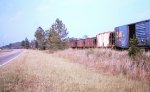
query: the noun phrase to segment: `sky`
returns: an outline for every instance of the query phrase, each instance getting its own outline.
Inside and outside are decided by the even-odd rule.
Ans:
[[[73,37],[82,38],[85,34],[89,37],[93,37],[100,33],[104,32],[113,31],[115,27],[143,20],[150,19],[150,0],[0,0],[0,46],[15,42],[24,40],[26,37],[30,40],[31,40],[35,39],[34,34],[37,28],[40,26],[45,30],[48,30],[58,17],[64,23],[69,33],[68,37]]]

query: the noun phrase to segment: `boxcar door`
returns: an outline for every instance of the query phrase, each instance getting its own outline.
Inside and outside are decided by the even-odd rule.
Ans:
[[[138,40],[138,46],[146,46],[147,40],[147,32],[146,23],[148,22],[139,22],[141,23],[136,23],[135,27],[136,31],[136,37]]]
[[[150,19],[147,23],[147,28],[146,26],[147,30],[147,44],[150,49]]]

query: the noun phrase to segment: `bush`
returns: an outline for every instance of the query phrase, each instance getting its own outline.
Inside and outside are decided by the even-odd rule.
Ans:
[[[128,53],[131,58],[132,57],[136,56],[140,51],[141,50],[137,47],[138,43],[138,41],[135,37],[132,39],[131,38],[129,44],[130,42],[130,48],[129,46]]]

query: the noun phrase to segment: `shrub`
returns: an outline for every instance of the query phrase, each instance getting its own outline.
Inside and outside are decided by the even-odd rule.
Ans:
[[[134,36],[132,40],[131,38],[129,44],[130,42],[130,48],[129,46],[128,53],[131,58],[132,57],[136,56],[140,51],[138,47],[137,48],[138,42],[138,41]]]

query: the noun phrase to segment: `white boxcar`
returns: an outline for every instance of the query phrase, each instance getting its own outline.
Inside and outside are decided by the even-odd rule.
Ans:
[[[97,47],[112,47],[114,43],[114,37],[113,32],[103,32],[105,33],[101,33],[96,36],[97,38]]]

